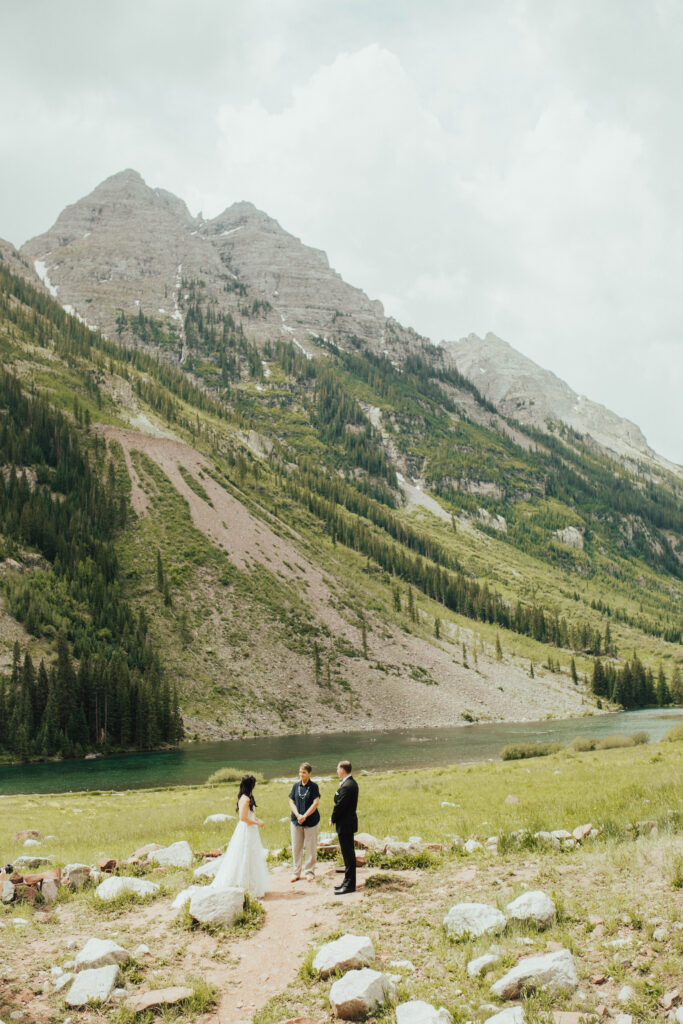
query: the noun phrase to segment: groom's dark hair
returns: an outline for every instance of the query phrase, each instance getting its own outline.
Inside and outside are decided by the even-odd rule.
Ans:
[[[347,760],[339,762],[339,766],[349,775],[352,771],[352,765],[350,761]]]

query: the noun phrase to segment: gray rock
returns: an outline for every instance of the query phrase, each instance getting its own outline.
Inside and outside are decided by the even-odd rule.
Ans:
[[[150,948],[145,944],[139,944],[133,951],[133,956],[141,956],[150,954]]]
[[[112,940],[105,940],[93,937],[89,939],[85,946],[77,955],[75,959],[75,972],[114,964],[122,964],[131,958],[129,952]]]
[[[193,873],[195,878],[200,878],[204,877],[209,878],[214,878],[218,871],[225,855],[210,860],[196,868]]]
[[[161,866],[183,868],[187,868],[191,867],[194,861],[194,854],[188,842],[184,841],[178,841],[165,848],[162,848],[151,853],[149,857],[149,861],[154,861]]]
[[[448,1010],[443,1007],[436,1009],[433,1005],[421,1000],[413,1000],[396,1006],[396,1024],[451,1024],[452,1017]]]
[[[76,889],[82,887],[90,878],[91,870],[89,865],[77,863],[66,864],[62,871],[62,881]]]
[[[661,942],[665,941],[668,937],[668,930],[665,926],[661,925],[654,929],[652,937],[654,942]]]
[[[23,847],[40,847],[42,844],[40,840],[34,839],[26,839],[23,843]]]
[[[203,823],[205,825],[214,823],[216,824],[224,822],[230,820],[234,820],[234,816],[226,813],[216,813],[210,815],[206,817]]]
[[[506,913],[509,920],[532,921],[542,928],[547,927],[555,920],[556,908],[552,900],[542,891],[530,891],[522,894],[506,906]]]
[[[194,894],[202,891],[208,887],[201,885],[191,885],[178,893],[171,904],[172,908],[178,910],[185,906],[190,900]]]
[[[205,886],[191,896],[189,904],[190,915],[196,920],[204,924],[216,924],[231,927],[243,912],[245,897],[244,889],[237,887],[231,887],[219,890]]]
[[[95,894],[100,900],[110,901],[126,893],[131,893],[139,897],[146,897],[159,891],[159,885],[141,879],[130,877],[110,877],[101,882],[95,890]]]
[[[628,1003],[636,997],[636,993],[632,986],[625,984],[619,991],[617,995],[617,1000],[621,1006]]]
[[[564,991],[574,992],[578,986],[578,978],[572,955],[566,948],[555,952],[530,957],[521,961],[510,971],[491,986],[492,993],[502,999],[512,999],[519,995],[522,989],[531,990],[541,989],[554,994]]]
[[[498,963],[501,957],[494,953],[487,953],[474,959],[467,964],[467,972],[470,977],[477,977],[484,972],[490,967]]]
[[[329,995],[330,1006],[333,1015],[344,1020],[361,1020],[374,1010],[395,997],[395,989],[392,981],[386,974],[367,968],[350,971],[332,985]]]
[[[15,896],[15,886],[8,878],[2,881],[2,889],[0,893],[0,900],[6,904],[12,902]]]
[[[64,988],[75,978],[75,974],[71,972],[64,973],[53,981],[54,993],[60,991]]]
[[[312,968],[324,978],[338,970],[347,971],[368,966],[375,956],[375,951],[372,941],[368,938],[346,933],[338,939],[323,945],[317,953],[313,961]]]
[[[478,850],[483,849],[482,843],[477,840],[473,839],[468,839],[463,845],[462,849],[469,854],[473,853]]]
[[[486,1019],[485,1024],[524,1024],[526,1019],[524,1009],[520,1006],[516,1006],[505,1009],[491,1017]]]
[[[73,984],[66,997],[67,1006],[77,1007],[84,1006],[91,1002],[106,1001],[112,993],[119,975],[119,968],[117,963],[84,971],[77,975]]]
[[[444,927],[450,938],[460,938],[468,935],[474,937],[491,932],[500,932],[505,926],[506,920],[504,915],[498,909],[485,904],[473,902],[462,902],[451,907],[443,921]]]
[[[14,867],[18,872],[23,873],[29,869],[34,869],[49,865],[51,861],[51,857],[41,856],[34,856],[24,855],[14,860]]]
[[[54,903],[58,896],[59,890],[58,883],[53,879],[44,879],[41,885],[41,892],[45,903],[49,905]]]
[[[368,833],[361,832],[356,834],[354,837],[354,845],[362,849],[366,849],[371,850],[376,848],[379,842],[374,836]],[[336,834],[332,834],[332,842],[337,840]]]

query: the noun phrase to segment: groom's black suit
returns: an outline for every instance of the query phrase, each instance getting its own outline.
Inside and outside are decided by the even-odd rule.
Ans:
[[[358,785],[352,776],[348,775],[342,781],[334,796],[334,807],[332,812],[331,819],[336,828],[345,869],[343,886],[350,890],[355,890],[356,884],[356,863],[354,839],[354,833],[358,831],[357,805],[358,801]]]

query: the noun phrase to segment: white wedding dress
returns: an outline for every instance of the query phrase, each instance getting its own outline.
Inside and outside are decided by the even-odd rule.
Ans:
[[[256,898],[260,898],[269,890],[269,874],[266,862],[266,852],[263,848],[259,834],[259,827],[240,820],[236,826],[227,849],[221,859],[220,865],[210,888],[219,889],[236,886],[243,888]],[[250,810],[250,819],[254,819],[254,814]]]

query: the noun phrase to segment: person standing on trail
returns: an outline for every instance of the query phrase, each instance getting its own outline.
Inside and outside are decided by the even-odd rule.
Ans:
[[[354,892],[356,888],[356,860],[354,835],[358,830],[357,808],[359,787],[352,775],[352,766],[350,761],[341,761],[336,769],[340,780],[340,785],[334,796],[334,807],[329,824],[335,824],[345,868],[344,879],[340,886],[335,887],[335,893],[341,895]]]
[[[303,867],[304,878],[308,881],[314,881],[320,819],[318,809],[320,798],[319,786],[311,779],[312,765],[305,761],[299,768],[299,780],[292,788],[289,798],[291,817],[290,825],[293,863],[291,882],[301,879]]]

